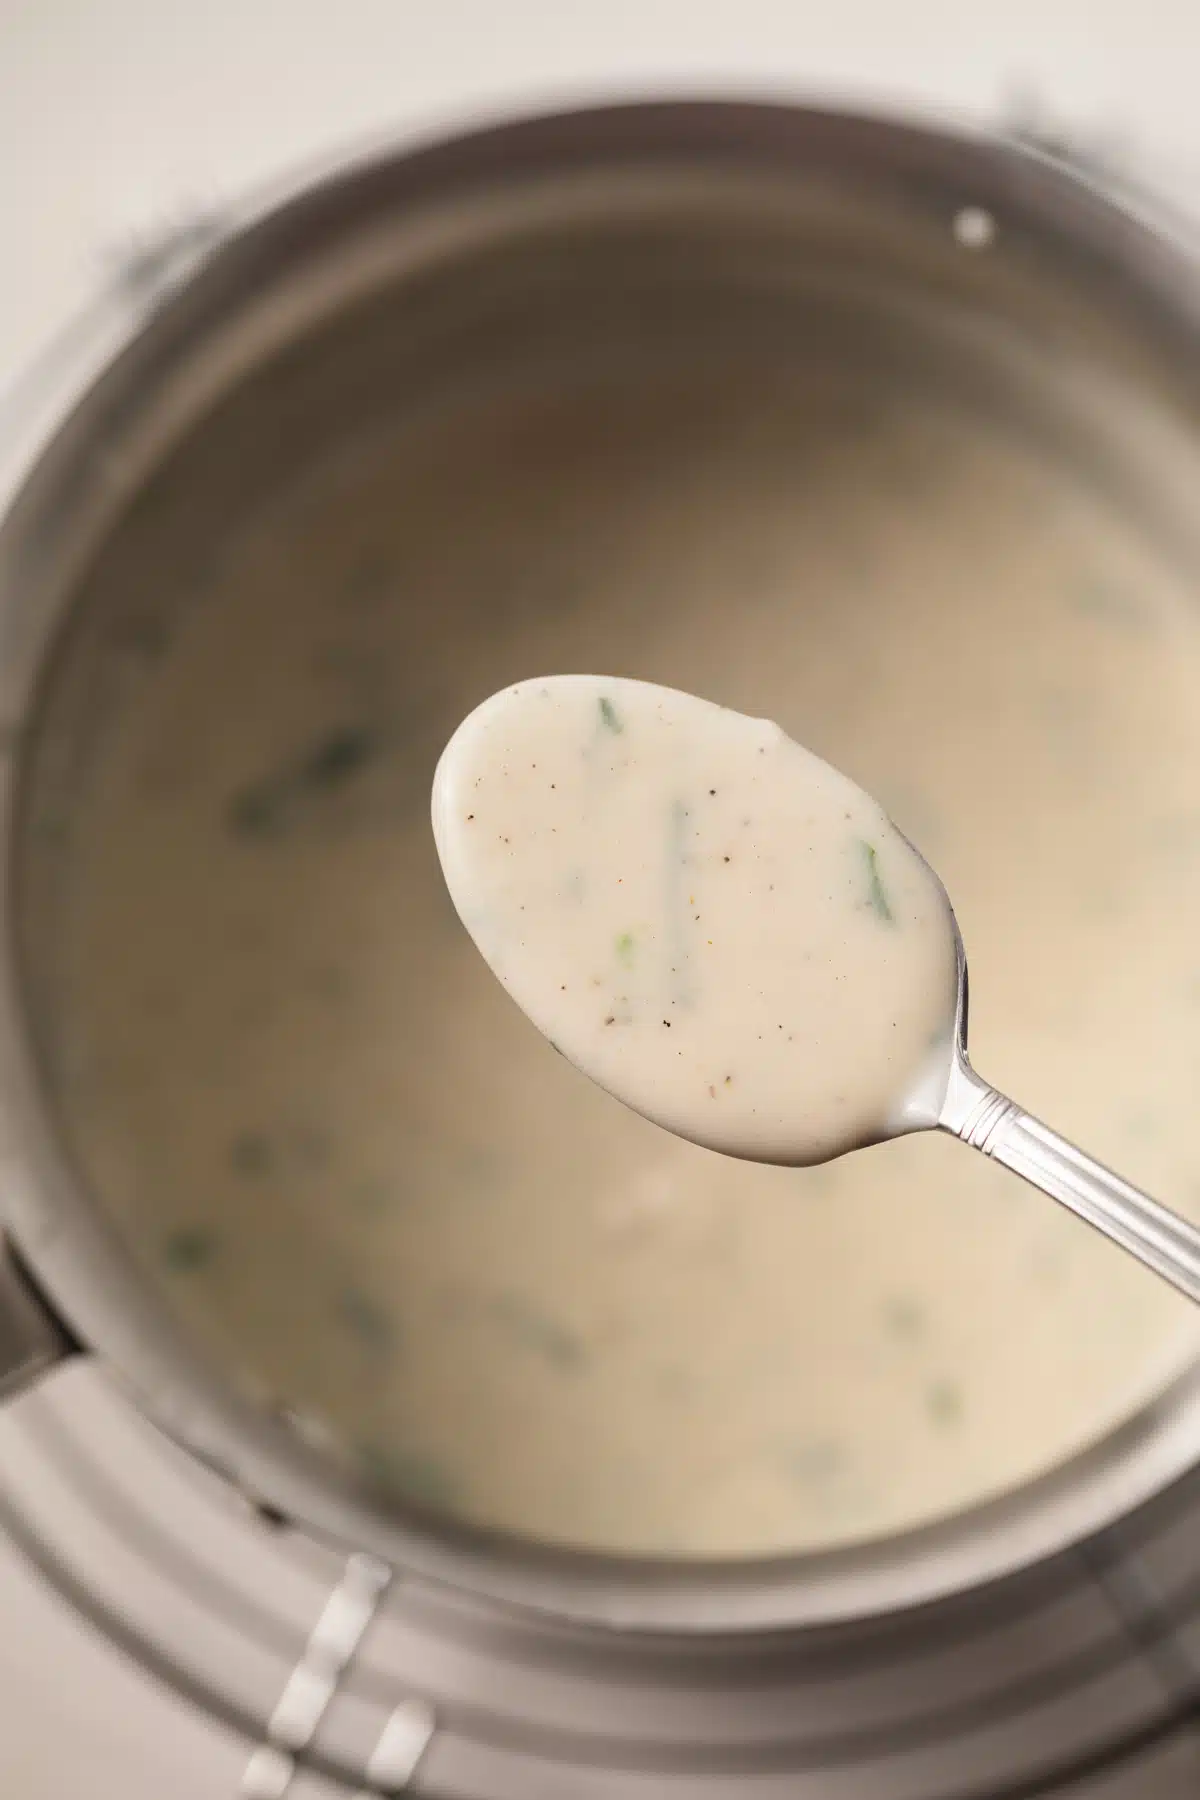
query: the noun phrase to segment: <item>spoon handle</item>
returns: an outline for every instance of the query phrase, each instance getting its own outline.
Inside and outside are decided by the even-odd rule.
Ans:
[[[944,1128],[1010,1169],[1112,1239],[1194,1301],[1200,1304],[1200,1231],[1095,1160],[975,1076],[973,1071],[962,1071],[969,1076],[972,1103],[942,1121]]]

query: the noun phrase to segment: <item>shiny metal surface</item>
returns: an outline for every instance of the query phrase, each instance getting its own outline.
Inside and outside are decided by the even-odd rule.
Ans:
[[[70,1335],[54,1317],[50,1309],[33,1289],[8,1248],[0,1240],[0,1398],[23,1389],[70,1355],[77,1348]]]
[[[943,1120],[945,1130],[1010,1169],[1112,1239],[1193,1301],[1200,1304],[1200,1231],[1094,1159],[974,1075],[964,1060],[959,1060]]]
[[[1114,1241],[1193,1301],[1200,1304],[1200,1230],[1085,1153],[979,1077],[970,1062],[968,1052],[968,964],[957,922],[958,996],[956,1027],[948,1059],[940,1052],[899,1111],[896,1130],[941,1129],[1008,1168]]]
[[[704,1639],[607,1637],[482,1606],[397,1571],[384,1592],[364,1591],[362,1568],[299,1532],[266,1525],[150,1427],[85,1360],[0,1415],[0,1527],[95,1628],[242,1741],[249,1782],[295,1777],[286,1800],[332,1791],[343,1796],[413,1790],[456,1800],[525,1800],[533,1792],[597,1800],[983,1800],[1192,1800],[1200,1777],[1200,1590],[1195,1561],[1200,1484],[1195,1472],[1096,1540],[973,1593],[896,1615],[807,1632]],[[271,1744],[271,1725],[287,1692],[311,1731],[300,1751]],[[294,1681],[301,1666],[339,1664],[333,1696],[316,1714],[326,1683]],[[366,1603],[376,1608],[353,1657],[340,1660]],[[391,1786],[379,1750],[396,1750]]]
[[[1011,1498],[907,1537],[798,1561],[690,1569],[572,1555],[406,1517],[384,1507],[290,1425],[233,1392],[142,1280],[72,1169],[45,1101],[36,1043],[38,961],[49,893],[23,830],[47,667],[62,656],[91,680],[86,623],[65,633],[82,577],[155,471],[196,441],[210,514],[277,481],[290,444],[255,436],[253,407],[236,407],[297,346],[376,303],[375,363],[359,386],[295,374],[297,402],[332,432],[415,387],[425,370],[420,332],[447,329],[481,300],[519,315],[530,272],[571,266],[573,330],[615,303],[645,305],[648,273],[678,296],[730,296],[750,273],[809,306],[846,292],[924,314],[969,367],[974,328],[988,321],[1052,356],[1060,344],[1137,383],[1171,437],[1200,431],[1200,281],[1187,250],[1050,162],[1009,146],[872,119],[787,108],[687,105],[622,108],[534,121],[353,169],[316,183],[186,263],[186,279],[138,300],[115,294],[58,366],[3,477],[16,494],[0,532],[0,822],[8,866],[0,989],[0,1208],[14,1242],[56,1307],[160,1427],[248,1494],[333,1542],[367,1551],[423,1580],[585,1626],[725,1635],[884,1614],[971,1587],[1065,1549],[1171,1483],[1200,1453],[1200,1371],[1193,1371],[1105,1444]],[[1062,427],[1064,454],[1105,434],[1082,396]],[[997,242],[963,246],[954,224],[971,207],[997,221]],[[203,421],[226,419],[221,458],[204,449]],[[1149,445],[1146,470],[1167,466]]]

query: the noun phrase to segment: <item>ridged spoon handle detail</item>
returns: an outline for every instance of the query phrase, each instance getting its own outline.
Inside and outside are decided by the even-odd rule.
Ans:
[[[1200,1230],[1088,1155],[980,1079],[966,1065],[960,1066],[941,1121],[941,1127],[1005,1166],[1113,1240],[1195,1302],[1200,1303]]]

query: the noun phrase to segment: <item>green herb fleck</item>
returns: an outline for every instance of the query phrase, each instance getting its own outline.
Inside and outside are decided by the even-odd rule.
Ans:
[[[927,1409],[933,1422],[939,1427],[952,1428],[961,1423],[964,1408],[961,1389],[954,1383],[944,1378],[930,1383],[925,1396]]]
[[[656,1388],[660,1397],[673,1404],[687,1404],[695,1399],[697,1388],[695,1375],[686,1365],[674,1362],[666,1362],[658,1369],[655,1381]]]
[[[146,662],[154,662],[161,658],[169,646],[170,640],[169,629],[163,620],[152,617],[142,617],[128,619],[114,634],[114,647],[134,659]]]
[[[229,1157],[231,1166],[238,1174],[248,1178],[260,1178],[269,1171],[272,1159],[271,1146],[267,1138],[259,1133],[246,1132],[239,1135],[230,1146]]]
[[[349,572],[346,584],[347,597],[353,600],[371,602],[379,599],[386,590],[391,572],[388,560],[379,552],[369,552],[361,557]]]
[[[868,903],[880,919],[888,923],[894,923],[894,915],[880,875],[878,864],[878,854],[876,846],[863,839],[858,839],[866,865],[868,881]]]
[[[808,1440],[801,1440],[784,1447],[781,1460],[782,1470],[788,1478],[802,1485],[823,1485],[843,1472],[846,1463],[845,1448],[835,1440],[827,1438],[815,1438]]]
[[[807,1195],[814,1199],[823,1198],[836,1191],[841,1186],[837,1170],[831,1165],[817,1165],[797,1169],[798,1182],[802,1182]]]
[[[354,1184],[349,1193],[350,1202],[361,1212],[370,1216],[380,1215],[390,1210],[396,1199],[394,1190],[389,1182],[376,1178],[366,1178]]]
[[[332,1154],[332,1141],[328,1132],[317,1126],[299,1124],[289,1132],[289,1146],[296,1162],[305,1168],[312,1170],[324,1169],[329,1165]]]
[[[390,1316],[373,1300],[359,1289],[351,1287],[345,1290],[339,1295],[336,1305],[336,1315],[340,1323],[357,1338],[362,1345],[374,1355],[381,1355],[394,1348],[395,1330]]]
[[[376,734],[361,726],[343,726],[330,731],[299,759],[260,781],[252,783],[231,797],[227,817],[232,830],[245,835],[270,836],[285,827],[295,809],[308,794],[321,794],[341,787],[355,775],[379,748]]]
[[[898,1295],[887,1299],[883,1306],[883,1318],[886,1329],[898,1339],[910,1341],[922,1335],[925,1325],[924,1311],[918,1302],[910,1296]]]
[[[215,1256],[217,1245],[216,1234],[205,1226],[193,1225],[178,1228],[167,1235],[162,1248],[163,1260],[168,1271],[181,1274],[192,1273],[208,1266]]]
[[[340,785],[360,770],[369,759],[376,746],[373,734],[361,727],[345,727],[334,731],[315,747],[297,770],[298,779],[306,786],[324,788]]]
[[[689,933],[687,926],[697,921],[700,915],[694,912],[694,902],[688,893],[691,881],[685,881],[685,873],[689,860],[686,844],[686,828],[689,812],[683,801],[677,797],[671,804],[668,825],[668,847],[666,908],[670,934],[667,946],[667,960],[671,975],[671,998],[673,1004],[690,1008],[694,998],[690,976]]]
[[[1071,592],[1076,611],[1132,631],[1145,631],[1151,622],[1144,605],[1126,588],[1114,582],[1109,575],[1087,575]]]
[[[1070,1265],[1070,1258],[1061,1245],[1055,1243],[1038,1245],[1030,1252],[1027,1263],[1031,1281],[1040,1288],[1052,1290],[1061,1286]]]
[[[366,1440],[358,1446],[359,1463],[368,1479],[375,1485],[426,1506],[438,1508],[450,1506],[457,1496],[459,1485],[447,1468],[432,1455],[403,1450]]]
[[[491,1308],[492,1315],[518,1345],[536,1355],[552,1366],[565,1371],[580,1369],[586,1360],[586,1351],[583,1342],[573,1331],[526,1299],[514,1294],[506,1294],[496,1297]]]
[[[344,970],[328,965],[313,967],[306,976],[305,985],[309,992],[322,1001],[335,1002],[345,997],[350,985],[349,980]]]
[[[264,784],[243,790],[231,797],[228,809],[228,821],[231,829],[240,835],[251,836],[269,836],[279,826],[284,808],[284,800],[270,784]]]
[[[617,935],[615,946],[618,959],[624,967],[629,968],[633,966],[635,941],[633,935],[627,931]]]
[[[617,712],[610,699],[602,695],[598,700],[598,708],[602,725],[615,735],[623,733],[623,724]]]
[[[67,812],[56,809],[44,808],[36,811],[30,821],[30,830],[37,841],[56,850],[69,841],[71,833],[71,821]]]

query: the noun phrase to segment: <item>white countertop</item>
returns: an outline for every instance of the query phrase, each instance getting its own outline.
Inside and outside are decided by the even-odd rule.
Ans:
[[[229,191],[336,146],[394,128],[418,133],[469,116],[584,97],[673,92],[843,92],[998,116],[1016,89],[1052,96],[1056,116],[1088,134],[1131,134],[1172,164],[1200,166],[1200,129],[1194,125],[1195,72],[1200,63],[1200,7],[1192,0],[1016,0],[986,8],[943,0],[840,0],[832,7],[792,0],[440,0],[208,0],[203,7],[174,0],[0,0],[0,212],[7,242],[6,279],[0,286],[0,347],[6,355],[35,342],[46,322],[90,281],[98,247],[184,200]]]

